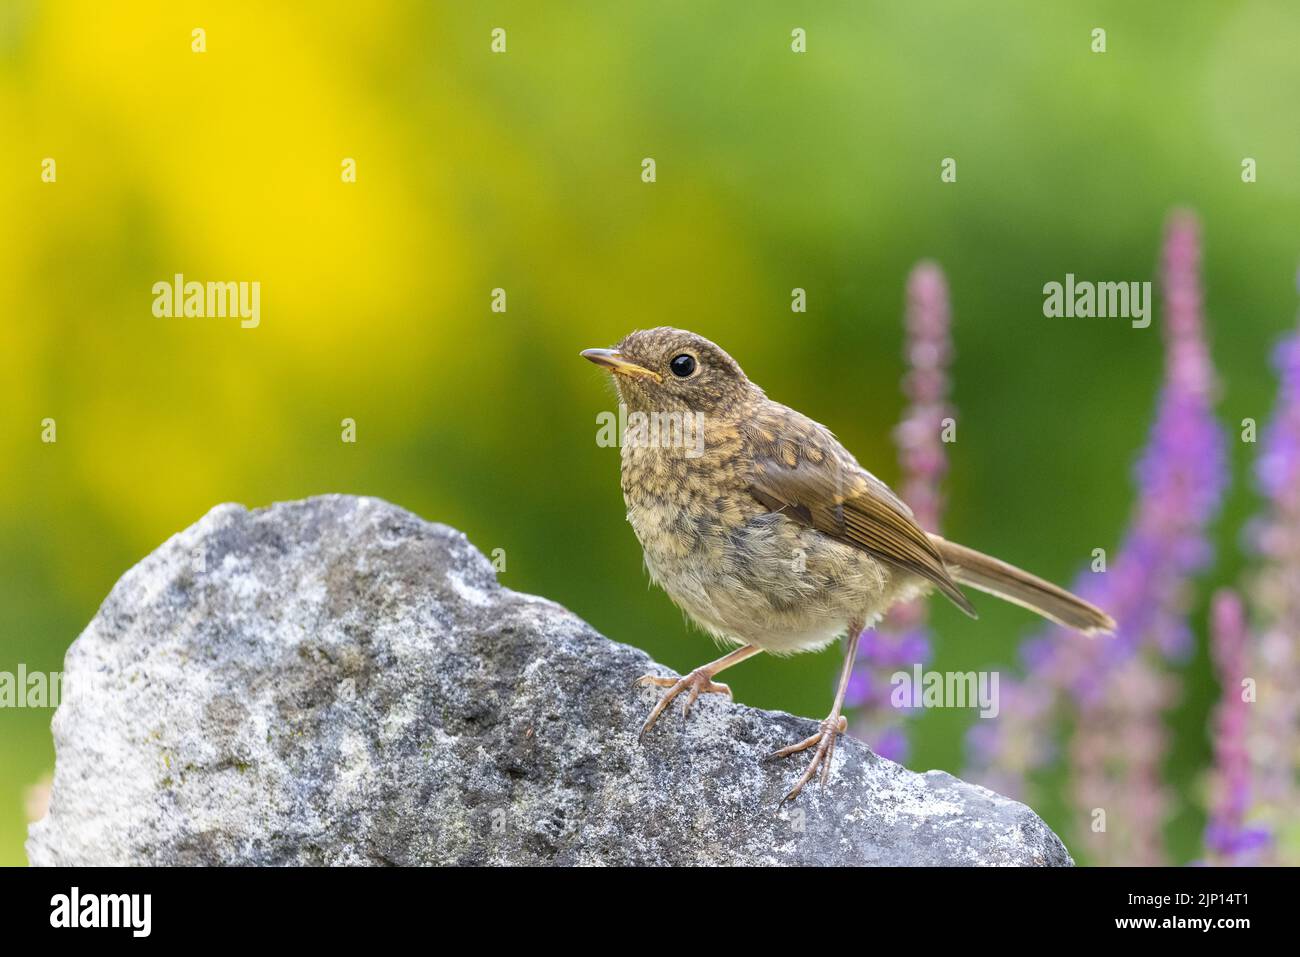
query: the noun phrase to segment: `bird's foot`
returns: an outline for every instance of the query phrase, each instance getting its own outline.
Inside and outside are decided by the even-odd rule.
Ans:
[[[635,686],[650,686],[665,687],[669,689],[651,711],[638,736],[640,741],[672,701],[684,692],[689,690],[690,694],[683,704],[682,712],[684,720],[701,693],[722,693],[731,698],[731,689],[725,684],[712,682],[712,673],[706,668],[699,668],[680,678],[673,678],[645,675],[637,679]]]
[[[836,740],[839,734],[847,731],[847,721],[843,716],[833,715],[822,721],[818,732],[802,741],[779,750],[768,756],[766,760],[770,762],[782,759],[816,746],[816,750],[807,768],[791,789],[782,799],[781,804],[794,800],[820,768],[821,772],[820,782],[824,785],[829,776]]]

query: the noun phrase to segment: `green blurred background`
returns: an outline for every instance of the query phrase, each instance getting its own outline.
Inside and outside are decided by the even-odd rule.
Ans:
[[[226,500],[255,506],[329,491],[375,495],[464,530],[482,550],[506,549],[504,584],[559,600],[607,634],[687,670],[714,650],[646,580],[619,494],[617,450],[596,446],[596,413],[614,406],[605,375],[576,356],[640,326],[681,324],[721,342],[772,395],[829,424],[870,469],[898,478],[890,431],[900,412],[903,283],[915,260],[934,257],[948,273],[954,303],[959,440],[952,450],[947,534],[1066,581],[1098,546],[1114,549],[1131,505],[1131,464],[1149,425],[1161,368],[1160,332],[1117,321],[1044,319],[1041,286],[1070,272],[1093,280],[1152,280],[1167,210],[1187,204],[1204,220],[1209,318],[1227,422],[1267,418],[1274,387],[1265,362],[1271,342],[1293,322],[1299,180],[1300,7],[1293,3],[796,2],[742,3],[41,3],[7,0],[0,7],[0,298],[5,333],[0,351],[0,670],[53,670],[120,574],[168,537]],[[1198,854],[1207,717],[1216,691],[1203,646],[1189,666],[1169,772],[1180,802],[1168,831],[1176,861]],[[0,863],[24,864],[24,792],[53,767],[48,710],[0,710]],[[826,712],[838,654],[749,662],[727,678],[742,702],[819,717]],[[1010,665],[1030,616],[985,599],[978,623],[933,602],[938,670]],[[234,320],[153,318],[151,285],[179,271],[193,279],[261,281],[262,326],[245,331]],[[934,711],[915,723],[913,767],[961,771],[968,712]],[[1221,558],[1197,600],[1238,575],[1237,529],[1255,506],[1236,446],[1237,483],[1219,530]],[[491,28],[507,29],[507,53],[489,52]],[[939,162],[954,156],[959,181],[940,183]],[[790,312],[793,287],[808,290],[808,313]],[[1243,185],[1239,164],[1255,157],[1260,181]],[[508,312],[489,311],[492,288],[507,289]],[[1049,824],[1070,833],[1064,809],[1044,807]],[[43,418],[57,419],[57,444],[39,441]],[[790,52],[792,28],[807,30],[807,54]],[[357,444],[340,442],[342,418],[357,420]],[[1107,29],[1107,53],[1090,52],[1092,28]],[[357,183],[340,182],[342,158],[357,159]],[[641,158],[657,160],[657,183],[641,182]],[[192,28],[207,30],[207,53],[191,53]],[[40,181],[43,158],[57,160],[57,183]]]

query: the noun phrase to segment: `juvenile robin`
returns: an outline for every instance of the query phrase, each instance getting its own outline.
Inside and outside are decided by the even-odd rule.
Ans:
[[[1115,624],[1106,613],[1063,589],[1004,562],[924,531],[903,501],[855,460],[823,425],[766,397],[727,353],[707,339],[684,330],[664,327],[630,333],[615,349],[588,349],[581,355],[611,372],[628,414],[621,450],[622,488],[629,521],[643,549],[648,574],[697,625],[734,650],[678,679],[644,676],[637,683],[668,688],[641,727],[642,738],[674,699],[685,693],[684,716],[701,693],[730,693],[730,688],[713,680],[720,672],[763,651],[780,657],[820,649],[846,634],[846,652],[833,707],[816,734],[775,752],[773,760],[815,748],[811,762],[782,801],[793,800],[818,771],[826,783],[837,736],[847,727],[841,711],[860,635],[895,605],[936,589],[971,617],[977,615],[959,586],[965,585],[1032,610],[1047,619],[1089,635],[1113,631]]]

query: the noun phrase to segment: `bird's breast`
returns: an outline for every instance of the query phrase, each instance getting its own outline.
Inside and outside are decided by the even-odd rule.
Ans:
[[[623,454],[622,487],[629,520],[647,555],[647,560],[679,558],[712,547],[763,509],[735,480],[735,469],[694,462],[684,456],[658,450],[625,448]]]
[[[869,617],[885,591],[886,574],[880,565],[861,551],[835,541],[779,513],[771,512],[748,493],[744,475],[737,467],[697,468],[691,461],[649,449],[623,450],[623,488],[628,520],[643,548],[646,567],[652,579],[697,623],[719,637],[758,645],[778,654],[820,646],[833,639],[849,620]]]

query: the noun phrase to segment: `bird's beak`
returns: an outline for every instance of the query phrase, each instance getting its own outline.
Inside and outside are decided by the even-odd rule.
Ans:
[[[658,373],[629,361],[622,357],[615,349],[588,349],[581,352],[583,357],[596,364],[607,368],[614,373],[637,378],[648,378],[660,383],[662,379]]]

